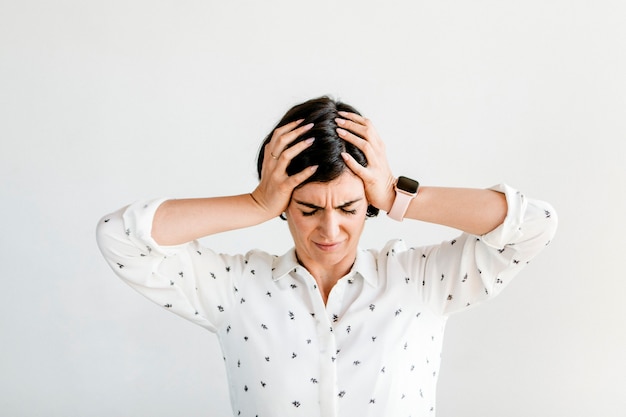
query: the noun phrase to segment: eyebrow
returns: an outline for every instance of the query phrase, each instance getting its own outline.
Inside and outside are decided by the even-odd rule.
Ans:
[[[324,210],[324,207],[322,207],[315,205],[314,204],[294,199],[294,200],[297,204],[302,205],[309,208],[317,210]],[[349,201],[339,206],[333,208],[338,209],[344,209],[353,204],[357,202],[362,200],[363,198],[362,197],[351,201]]]

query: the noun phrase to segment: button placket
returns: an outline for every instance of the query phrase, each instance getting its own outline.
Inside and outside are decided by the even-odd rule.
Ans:
[[[320,408],[321,416],[337,417],[337,372],[335,356],[337,348],[335,333],[332,322],[329,317],[327,305],[324,305],[322,297],[315,280],[304,268],[298,268],[297,272],[306,283],[309,290],[310,300],[314,310],[317,336],[319,343],[319,368],[320,377],[318,381]],[[341,300],[340,294],[333,294],[335,287],[331,292],[333,300]],[[331,295],[327,301],[331,303]]]

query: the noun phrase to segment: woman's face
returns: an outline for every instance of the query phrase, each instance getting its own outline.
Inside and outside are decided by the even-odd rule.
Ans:
[[[354,261],[359,240],[364,226],[368,204],[365,195],[364,186],[361,179],[348,169],[335,180],[326,183],[312,182],[294,190],[290,203],[286,211],[286,215],[299,260],[310,270],[324,270],[328,271],[338,268],[346,274]]]

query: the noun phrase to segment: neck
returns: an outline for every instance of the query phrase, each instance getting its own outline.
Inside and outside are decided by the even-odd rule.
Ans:
[[[335,285],[337,281],[349,273],[355,261],[356,255],[350,258],[345,259],[335,264],[324,264],[317,262],[312,262],[299,257],[296,250],[296,256],[298,263],[306,268],[308,272],[312,275],[316,282],[325,304],[332,289]]]

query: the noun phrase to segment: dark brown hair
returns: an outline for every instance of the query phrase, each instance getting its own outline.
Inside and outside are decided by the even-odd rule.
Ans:
[[[339,137],[336,131],[337,126],[335,119],[339,116],[338,112],[343,111],[360,114],[356,109],[349,105],[333,99],[323,96],[297,105],[291,108],[264,140],[261,146],[257,161],[258,178],[261,178],[262,167],[265,151],[265,145],[270,142],[274,130],[296,120],[304,119],[301,125],[314,123],[313,127],[303,135],[295,139],[289,146],[311,137],[315,138],[314,143],[295,157],[287,167],[287,174],[291,176],[310,166],[318,165],[317,171],[309,178],[299,185],[299,187],[309,182],[329,182],[339,177],[348,167],[341,156],[341,152],[348,152],[361,166],[367,166],[367,161],[362,151],[355,146]],[[379,209],[369,205],[367,211],[367,217],[377,216]]]

